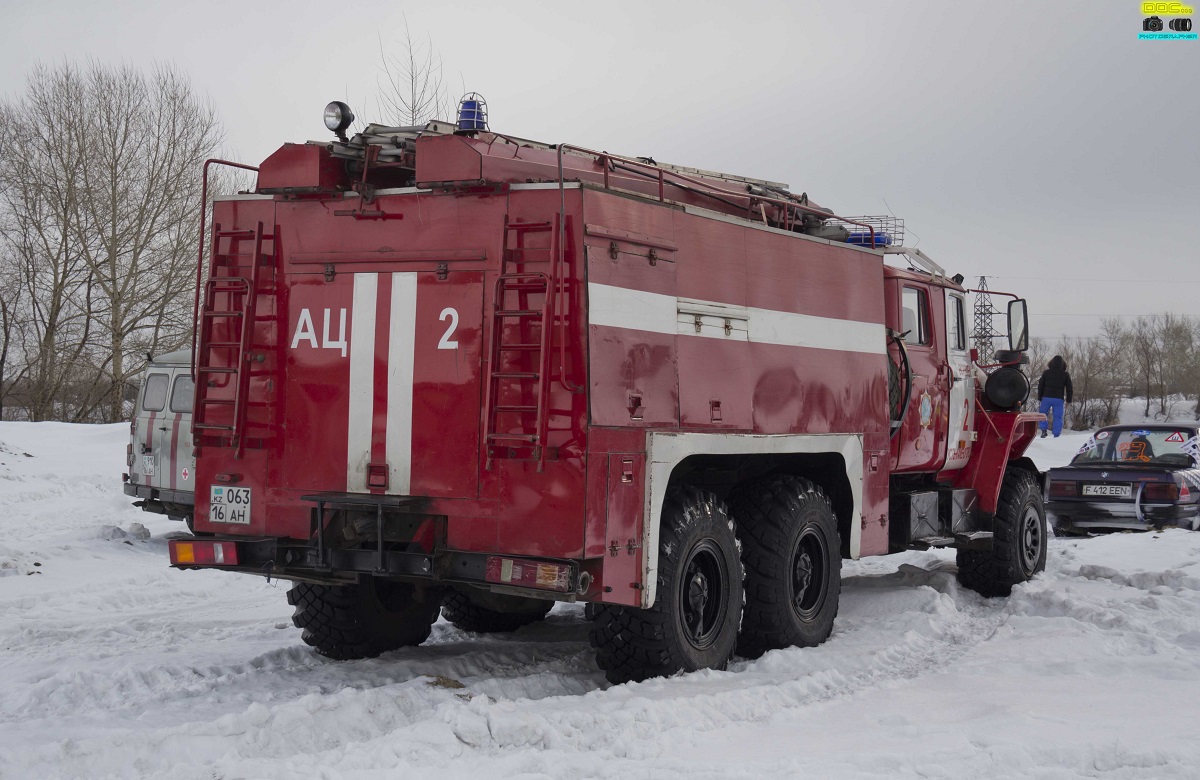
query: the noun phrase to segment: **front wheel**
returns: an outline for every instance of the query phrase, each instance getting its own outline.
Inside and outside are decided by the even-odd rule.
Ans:
[[[1040,488],[1034,476],[1024,469],[1010,467],[1005,475],[993,524],[993,544],[990,550],[959,549],[957,553],[958,577],[960,584],[986,597],[1009,596],[1013,586],[1028,581],[1036,574],[1044,570],[1047,556],[1047,526]]]
[[[596,608],[589,641],[597,649],[597,660],[610,682],[618,683],[704,669],[724,669],[735,648],[743,601],[742,572],[734,530],[724,504],[710,493],[694,488],[672,488],[666,497],[661,518],[659,566],[655,604],[651,609],[601,605]]]

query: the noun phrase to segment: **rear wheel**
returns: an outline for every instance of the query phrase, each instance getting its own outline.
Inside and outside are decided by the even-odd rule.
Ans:
[[[1034,476],[1024,469],[1009,468],[1004,479],[993,524],[993,544],[991,550],[975,550],[961,549],[957,550],[958,580],[962,585],[987,597],[1009,596],[1012,586],[1029,580],[1045,568],[1047,553],[1047,526],[1040,488]]]
[[[466,593],[451,591],[445,596],[442,606],[442,616],[457,627],[466,631],[487,633],[492,632],[510,632],[528,624],[541,621],[553,607],[554,602],[544,600],[492,594],[482,594],[475,601]],[[487,607],[475,602],[485,598]]]
[[[374,657],[384,652],[421,643],[428,637],[438,612],[440,598],[433,592],[418,594],[412,585],[367,576],[354,585],[334,586],[298,583],[289,590],[288,601],[295,609],[292,623],[303,630],[302,639],[322,655],[340,660]]]
[[[661,518],[659,565],[655,605],[649,609],[601,605],[596,608],[589,641],[597,650],[597,660],[610,682],[619,683],[705,668],[724,669],[735,648],[743,598],[741,565],[733,529],[724,504],[710,493],[694,488],[672,488],[666,497]]]
[[[803,478],[779,475],[753,484],[738,493],[731,506],[742,543],[746,597],[737,653],[755,659],[768,650],[794,646],[815,646],[829,638],[839,605],[841,557],[837,522],[829,499],[819,486]]]

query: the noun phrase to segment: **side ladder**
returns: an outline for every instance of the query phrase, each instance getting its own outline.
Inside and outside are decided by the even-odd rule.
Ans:
[[[551,336],[556,315],[554,304],[560,282],[557,220],[544,222],[506,222],[501,269],[494,289],[490,347],[485,403],[487,469],[497,457],[535,460],[540,472],[549,453],[547,441],[551,363]],[[548,233],[548,246],[528,247],[528,237]]]
[[[237,458],[241,458],[247,445],[247,408],[255,404],[249,399],[250,377],[267,372],[253,370],[254,352],[254,342],[255,324],[274,318],[260,313],[259,298],[275,295],[273,289],[263,289],[262,268],[273,263],[275,256],[275,235],[264,231],[264,223],[258,222],[255,229],[223,230],[216,224],[213,230],[213,257],[209,279],[205,284],[201,317],[197,365],[195,411],[193,419],[193,435],[198,445],[233,447]],[[234,262],[245,255],[237,251],[242,241],[253,241],[253,247],[248,268]],[[229,252],[220,252],[222,238],[229,242]],[[266,242],[271,244],[270,252],[263,250]]]

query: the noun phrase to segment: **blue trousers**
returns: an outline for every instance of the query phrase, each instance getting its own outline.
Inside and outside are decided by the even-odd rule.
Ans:
[[[1054,437],[1059,437],[1062,431],[1065,406],[1064,399],[1045,397],[1041,399],[1039,411],[1043,414],[1047,414],[1051,410],[1053,410],[1052,420]],[[1047,421],[1042,421],[1039,428],[1043,431],[1047,430]]]

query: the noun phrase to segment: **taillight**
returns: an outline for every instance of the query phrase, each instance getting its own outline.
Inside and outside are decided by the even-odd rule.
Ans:
[[[169,545],[171,565],[238,565],[238,558],[236,543],[220,541],[200,541],[170,540]]]
[[[1147,483],[1144,489],[1143,498],[1149,500],[1163,500],[1174,501],[1179,499],[1180,493],[1178,486],[1173,482],[1158,482],[1156,483]]]
[[[1075,497],[1079,495],[1078,483],[1073,481],[1068,481],[1050,480],[1048,488],[1048,493],[1050,497],[1054,498]]]
[[[485,578],[488,582],[564,592],[570,590],[570,579],[571,567],[563,563],[510,558],[498,556],[489,556],[486,561]]]

